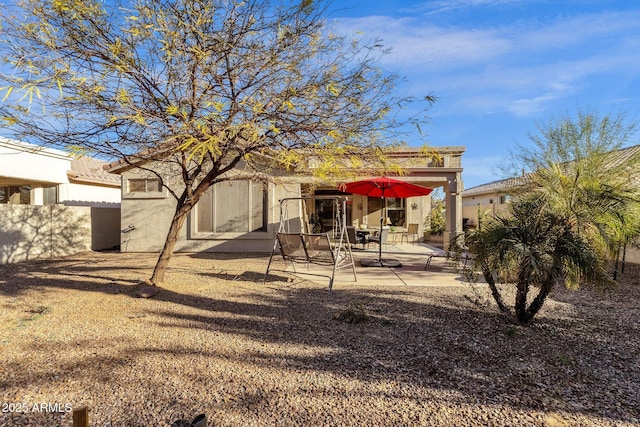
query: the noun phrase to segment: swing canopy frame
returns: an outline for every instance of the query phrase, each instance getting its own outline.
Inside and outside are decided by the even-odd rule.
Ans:
[[[267,268],[263,280],[263,284],[270,271],[282,271],[287,272],[288,270],[276,270],[271,268],[273,259],[279,252],[285,262],[289,262],[294,273],[296,274],[295,263],[305,263],[308,271],[310,264],[326,266],[331,266],[331,273],[324,274],[305,272],[304,274],[323,276],[329,278],[329,290],[332,289],[336,271],[350,266],[353,272],[354,282],[358,280],[346,226],[346,207],[348,200],[345,196],[309,196],[303,197],[284,198],[279,201],[280,208],[279,223]],[[306,203],[310,200],[333,200],[335,211],[333,233],[312,233],[309,227],[309,221],[305,219],[307,214]],[[292,222],[288,212],[291,204],[296,202],[298,203],[300,227],[296,230],[291,230]]]

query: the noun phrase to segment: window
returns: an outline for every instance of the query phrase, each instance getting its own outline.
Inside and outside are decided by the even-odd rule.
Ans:
[[[386,205],[386,214],[393,226],[402,226],[406,221],[406,216],[405,199],[399,198],[389,197],[385,199]],[[379,225],[380,218],[384,209],[381,198],[377,197],[368,197],[367,202],[368,225],[375,227]]]
[[[144,179],[128,179],[128,193],[144,193],[161,192],[162,188],[160,180],[156,178],[148,178]]]
[[[127,178],[125,183],[123,186],[123,198],[134,199],[147,199],[164,198],[168,196],[165,188],[163,188],[161,179],[155,177],[153,178]]]
[[[45,205],[49,205],[56,204],[57,202],[57,186],[53,186],[49,187],[43,187],[43,204]]]
[[[266,189],[262,183],[245,180],[235,180],[216,184],[204,194],[196,206],[195,213],[196,217],[195,224],[195,233],[239,233],[262,232],[267,231],[267,203],[268,199]]]
[[[406,199],[390,197],[386,198],[387,210],[387,215],[390,219],[392,226],[403,226],[406,221],[406,214],[405,205]]]
[[[500,196],[500,204],[505,204],[509,202],[511,198],[509,195],[502,195],[504,196]]]
[[[30,204],[31,199],[30,194],[31,187],[27,185],[23,186],[8,186],[0,187],[0,204]]]

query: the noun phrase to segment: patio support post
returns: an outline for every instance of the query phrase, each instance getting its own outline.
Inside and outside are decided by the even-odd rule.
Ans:
[[[445,251],[449,249],[451,240],[463,232],[462,223],[462,181],[460,172],[456,172],[455,175],[450,175],[447,179],[447,184],[445,187],[445,207],[446,211],[445,222],[445,232],[443,238],[443,247]]]

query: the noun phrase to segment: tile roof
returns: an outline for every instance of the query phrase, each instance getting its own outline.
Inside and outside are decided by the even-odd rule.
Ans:
[[[612,157],[610,161],[612,166],[618,166],[633,157],[636,157],[640,155],[640,145],[637,145],[629,147],[620,149],[613,152],[611,154]]]
[[[84,156],[82,157],[72,159],[71,164],[71,169],[68,173],[69,180],[85,183],[120,187],[121,183],[120,176],[107,172],[103,167],[108,163],[89,157]]]
[[[517,187],[521,186],[525,183],[526,179],[525,177],[517,177],[515,178],[510,178],[494,181],[467,189],[462,192],[462,197],[494,193],[506,193]]]

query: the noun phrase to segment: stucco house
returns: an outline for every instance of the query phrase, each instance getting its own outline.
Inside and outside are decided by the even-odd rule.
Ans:
[[[521,187],[524,183],[524,177],[519,177],[493,181],[488,183],[476,186],[466,189],[462,192],[462,204],[463,228],[474,228],[478,226],[482,217],[488,215],[494,215],[503,211],[507,208],[515,189]]]
[[[103,168],[105,162],[88,157],[76,158],[65,152],[50,148],[45,148],[15,140],[0,137],[0,204],[48,205],[53,204],[93,206],[98,207],[120,207],[120,180],[118,176],[106,172]]]
[[[178,252],[271,252],[279,221],[280,211],[279,201],[286,198],[317,195],[321,196],[341,194],[336,186],[317,182],[312,176],[281,172],[277,184],[271,183],[265,186],[260,183],[246,180],[237,180],[213,186],[196,205],[181,232],[176,247]],[[106,170],[122,176],[121,234],[121,250],[125,252],[156,252],[162,250],[176,202],[160,184],[160,180],[154,175],[123,163],[115,163]],[[403,165],[407,173],[399,178],[426,187],[443,189],[447,203],[446,228],[447,236],[462,232],[462,159],[465,147],[451,147],[430,147],[438,153],[437,157],[419,156],[421,150],[408,148],[390,154],[396,162]],[[423,232],[425,218],[430,214],[431,196],[417,198],[387,200],[388,216],[392,226],[401,227],[411,223],[418,223],[420,237]],[[381,199],[348,194],[347,223],[378,225],[382,209]],[[322,225],[329,228],[333,213],[331,205],[317,199],[306,206],[307,212],[290,212],[291,218],[318,217]]]
[[[28,259],[56,256],[92,249],[97,250],[112,248],[119,244],[120,226],[120,178],[104,171],[104,162],[88,157],[75,158],[66,152],[50,148],[44,148],[11,139],[0,137],[0,263],[16,262]]]

